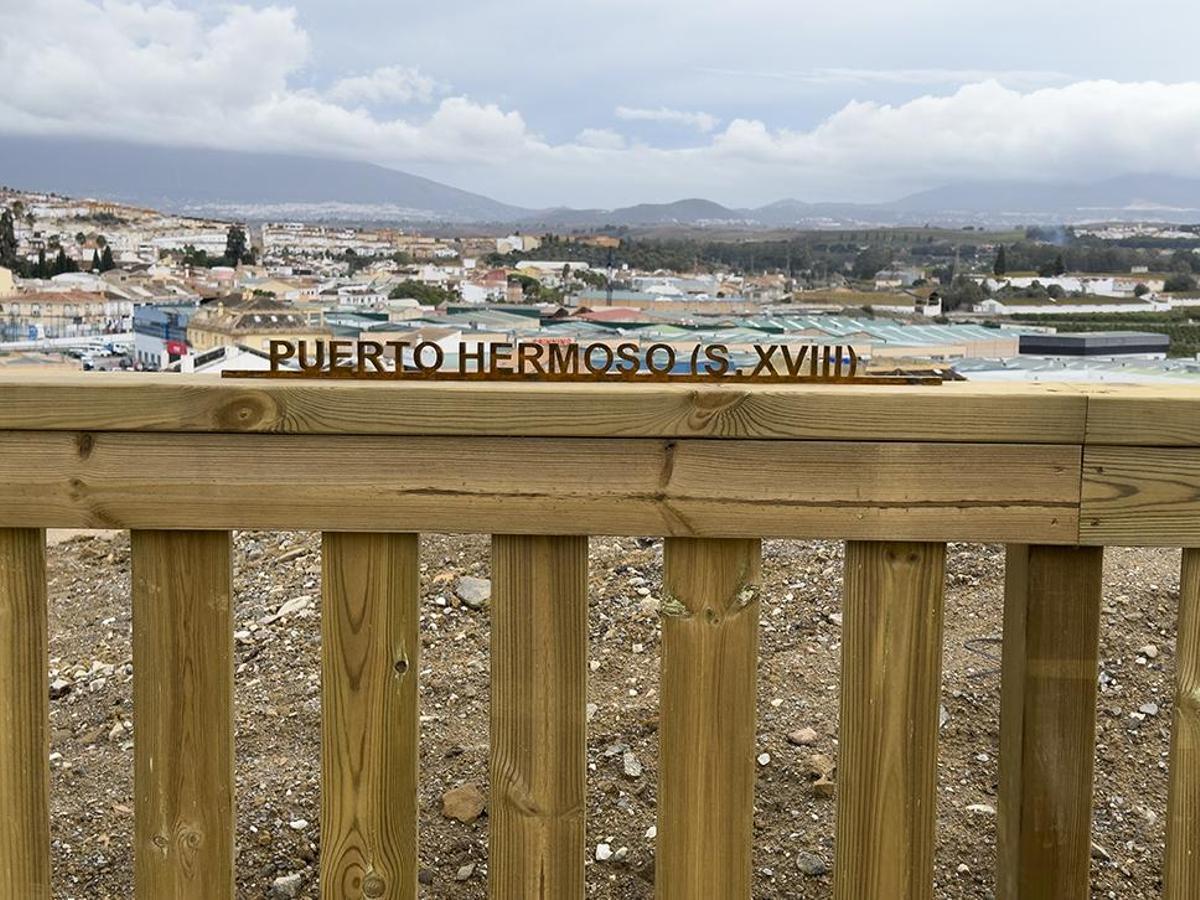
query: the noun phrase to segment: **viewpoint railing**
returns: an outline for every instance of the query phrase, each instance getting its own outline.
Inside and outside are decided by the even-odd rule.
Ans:
[[[1200,390],[949,384],[934,388],[859,385],[761,386],[220,381],[160,375],[0,379],[0,899],[49,897],[47,632],[45,527],[132,529],[136,898],[214,900],[234,897],[233,662],[230,529],[323,530],[321,891],[325,899],[414,898],[417,890],[418,533],[493,533],[489,886],[493,898],[584,897],[587,534],[665,537],[656,895],[671,900],[750,897],[760,538],[846,539],[835,895],[842,900],[931,898],[945,541],[1005,542],[1009,545],[1004,616],[997,883],[1000,900],[1087,898],[1103,546],[1200,546]],[[1169,900],[1200,897],[1200,550],[1184,552],[1164,878]]]

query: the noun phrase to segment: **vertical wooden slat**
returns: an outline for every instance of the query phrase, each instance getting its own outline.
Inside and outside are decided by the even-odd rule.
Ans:
[[[699,897],[749,898],[751,890],[752,823],[755,770],[755,710],[759,607],[758,594],[761,546],[758,540],[668,538],[664,544],[664,592],[662,600],[662,661],[656,891],[659,900],[694,900]]]
[[[1188,549],[1183,551],[1176,659],[1176,689],[1170,763],[1166,861],[1164,869],[1164,900],[1192,900],[1200,895],[1200,549]]]
[[[932,897],[935,829],[937,734],[941,666],[945,545],[939,543],[847,542],[845,557],[841,696],[834,896],[840,900],[925,900]]]
[[[135,730],[135,895],[146,900],[223,900],[234,896],[234,824],[231,533],[224,531],[134,531],[132,537],[134,704]]]
[[[1088,896],[1098,665],[1098,644],[1103,548],[1013,545],[1008,548],[1002,654],[997,869],[997,900],[1085,900]]]
[[[48,767],[48,692],[47,605],[44,531],[33,529],[0,529],[0,900],[47,900],[50,896],[50,857]]]
[[[323,535],[321,894],[327,900],[409,900],[417,896],[418,644],[419,537],[414,534],[327,533]]]
[[[495,899],[570,900],[584,897],[584,839],[586,761],[587,601],[587,538],[495,535],[492,542],[491,731],[489,831],[489,895]]]

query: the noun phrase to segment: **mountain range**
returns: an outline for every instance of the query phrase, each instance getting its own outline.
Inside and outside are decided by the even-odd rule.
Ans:
[[[790,198],[755,208],[733,208],[700,198],[611,209],[531,209],[507,204],[422,177],[368,163],[297,156],[62,138],[0,136],[0,184],[19,189],[105,199],[186,214],[238,218],[252,221],[298,219],[313,221],[474,223],[528,228],[596,228],[608,225],[648,228],[667,226],[765,228],[924,224],[965,225],[1059,224],[1111,220],[1200,222],[1200,179],[1134,174],[1087,183],[1044,183],[1029,181],[986,181],[949,184],[883,203],[812,203]]]

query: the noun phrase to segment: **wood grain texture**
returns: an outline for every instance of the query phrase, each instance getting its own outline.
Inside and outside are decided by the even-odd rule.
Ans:
[[[1085,442],[1089,444],[1151,446],[1200,446],[1200,391],[1195,387],[1174,385],[1118,386],[1095,385],[1089,388]]]
[[[492,543],[491,719],[489,830],[489,896],[497,900],[577,900],[584,896],[586,753],[586,731],[588,538],[496,535]]]
[[[231,535],[222,531],[133,531],[131,538],[132,571],[135,752],[135,895],[146,900],[230,900],[234,896],[233,651],[231,596]]]
[[[1200,895],[1200,549],[1188,549],[1183,552],[1176,659],[1176,689],[1172,728],[1167,819],[1167,844],[1164,871],[1164,900],[1192,900]]]
[[[89,373],[78,375],[0,377],[0,429],[125,431],[129,430],[351,434],[781,438],[943,441],[947,442],[1080,443],[1084,434],[1087,397],[1080,389],[1066,385],[958,383],[934,387],[827,385],[778,386],[579,384],[430,384],[230,381],[213,377],[116,373]]]
[[[47,599],[44,531],[0,529],[0,900],[50,900],[49,772],[48,767],[49,741]]]
[[[195,527],[377,531],[383,530],[514,533],[959,540],[1026,540],[1073,543],[1078,535],[1080,452],[1078,446],[1048,445],[550,439],[0,432],[0,507],[7,525],[37,527],[180,528]]]
[[[997,900],[1087,900],[1088,890],[1098,668],[1098,645],[1103,549],[1012,545],[1007,552],[1002,658],[997,865]]]
[[[846,543],[838,777],[838,805],[834,895],[837,900],[927,900],[932,897],[936,802],[937,733],[941,670],[945,544],[936,543],[852,542]]]
[[[416,534],[328,533],[323,534],[322,687],[321,896],[327,900],[411,900],[417,896],[417,814],[418,736],[417,691],[419,666],[418,615],[419,539]]]
[[[1095,446],[1085,448],[1080,523],[1080,543],[1102,546],[1200,546],[1200,448],[1172,448]]]
[[[656,890],[657,900],[692,900],[702,897],[736,900],[750,897],[752,880],[752,828],[755,769],[755,721],[761,545],[758,540],[715,540],[674,538],[664,543],[664,588],[662,602],[662,642]]]

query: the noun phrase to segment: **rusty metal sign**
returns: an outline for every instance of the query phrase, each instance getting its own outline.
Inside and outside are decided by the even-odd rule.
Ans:
[[[631,382],[716,383],[735,381],[743,383],[940,384],[940,377],[923,375],[869,375],[852,346],[817,344],[751,344],[749,365],[739,364],[726,344],[696,344],[689,352],[661,342],[643,346],[637,343],[481,342],[459,342],[455,358],[449,357],[444,346],[432,341],[335,340],[270,341],[268,369],[224,371],[224,377],[259,378],[461,381]]]

